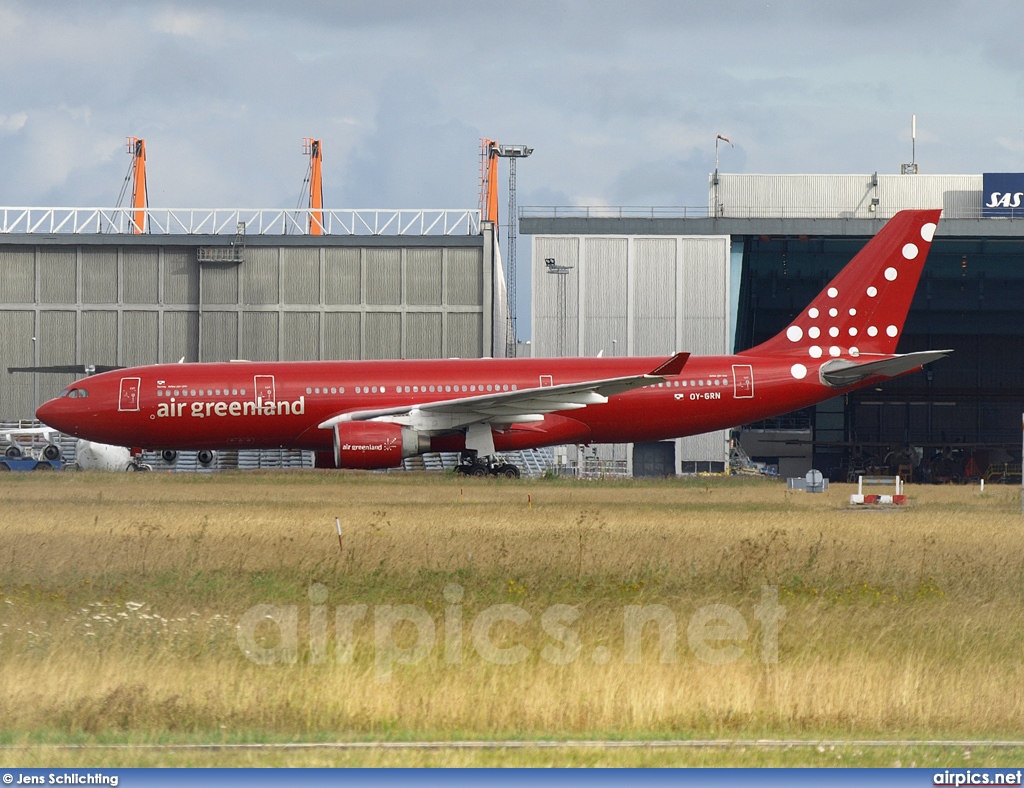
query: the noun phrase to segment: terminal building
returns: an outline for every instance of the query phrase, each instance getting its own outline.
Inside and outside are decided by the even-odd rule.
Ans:
[[[523,208],[520,231],[534,235],[534,257],[557,248],[558,238],[570,246],[619,238],[629,247],[653,238],[673,239],[681,256],[678,272],[684,278],[683,289],[707,293],[708,304],[719,304],[722,291],[729,293],[728,352],[745,350],[780,332],[897,210],[941,207],[944,212],[900,342],[899,352],[951,348],[955,353],[923,370],[770,422],[743,426],[736,438],[748,454],[794,477],[815,466],[834,480],[845,480],[857,473],[908,470],[918,479],[938,481],[982,475],[1020,475],[1020,428],[1024,397],[1024,217],[1024,176],[1003,174],[969,175],[721,175],[711,176],[708,209],[560,208]],[[717,270],[721,280],[711,288],[703,275],[702,245],[715,237],[728,252],[728,270]],[[592,329],[576,327],[572,305],[566,317],[573,339],[565,346],[570,352],[597,353]],[[543,337],[546,317],[536,314],[534,342],[547,355],[552,345]],[[690,312],[682,300],[676,300],[684,319],[701,320],[708,312]],[[618,330],[618,344],[625,342],[625,324],[611,320],[607,331]],[[698,339],[694,344],[661,349],[708,352]],[[653,271],[644,280],[679,286]],[[536,279],[543,274],[534,260],[535,289],[550,285]],[[679,446],[676,461],[692,458]],[[615,294],[623,286],[613,281],[608,290]],[[580,304],[593,298],[581,291]]]

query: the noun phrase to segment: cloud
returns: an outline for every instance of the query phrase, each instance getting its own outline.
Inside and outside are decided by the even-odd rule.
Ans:
[[[436,88],[419,76],[408,78],[394,74],[385,79],[377,95],[378,106],[373,130],[353,150],[344,166],[343,183],[339,191],[350,205],[358,205],[353,200],[361,199],[360,207],[444,208],[477,207],[479,130],[455,118],[446,116]]]
[[[0,115],[0,132],[13,133],[22,129],[25,125],[28,119],[28,114],[24,112],[19,112],[9,115]]]

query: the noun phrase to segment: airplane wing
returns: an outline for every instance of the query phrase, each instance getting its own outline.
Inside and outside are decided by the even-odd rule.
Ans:
[[[401,423],[423,431],[450,431],[478,423],[503,424],[539,421],[548,413],[584,408],[590,405],[606,403],[611,396],[659,382],[666,377],[679,374],[689,357],[689,353],[677,353],[650,373],[493,393],[380,409],[353,411],[334,416],[318,425],[320,429],[332,429],[338,424],[349,421],[386,420]]]
[[[858,362],[839,360],[829,362],[822,366],[820,374],[822,381],[827,385],[837,388],[842,388],[853,385],[873,376],[894,377],[921,367],[925,364],[941,359],[954,351],[948,350],[923,351],[900,355],[874,361]]]

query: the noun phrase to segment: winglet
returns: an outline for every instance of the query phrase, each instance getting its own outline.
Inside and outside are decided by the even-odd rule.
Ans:
[[[679,352],[674,355],[664,363],[649,373],[652,376],[674,376],[680,374],[690,355],[688,352]]]

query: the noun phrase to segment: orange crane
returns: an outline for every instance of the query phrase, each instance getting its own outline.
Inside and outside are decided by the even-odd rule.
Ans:
[[[323,216],[322,141],[318,139],[304,138],[303,143],[303,152],[310,157],[310,163],[307,178],[309,185],[309,207],[311,211],[309,217],[309,235],[324,235]]]
[[[132,221],[132,234],[143,234],[146,230],[146,210],[148,206],[148,192],[146,178],[146,167],[145,140],[133,137],[127,137],[127,153],[133,157],[130,173],[133,180],[132,203],[133,208]]]
[[[488,139],[481,139],[480,170],[480,198],[481,220],[497,223],[498,219],[498,143]]]

